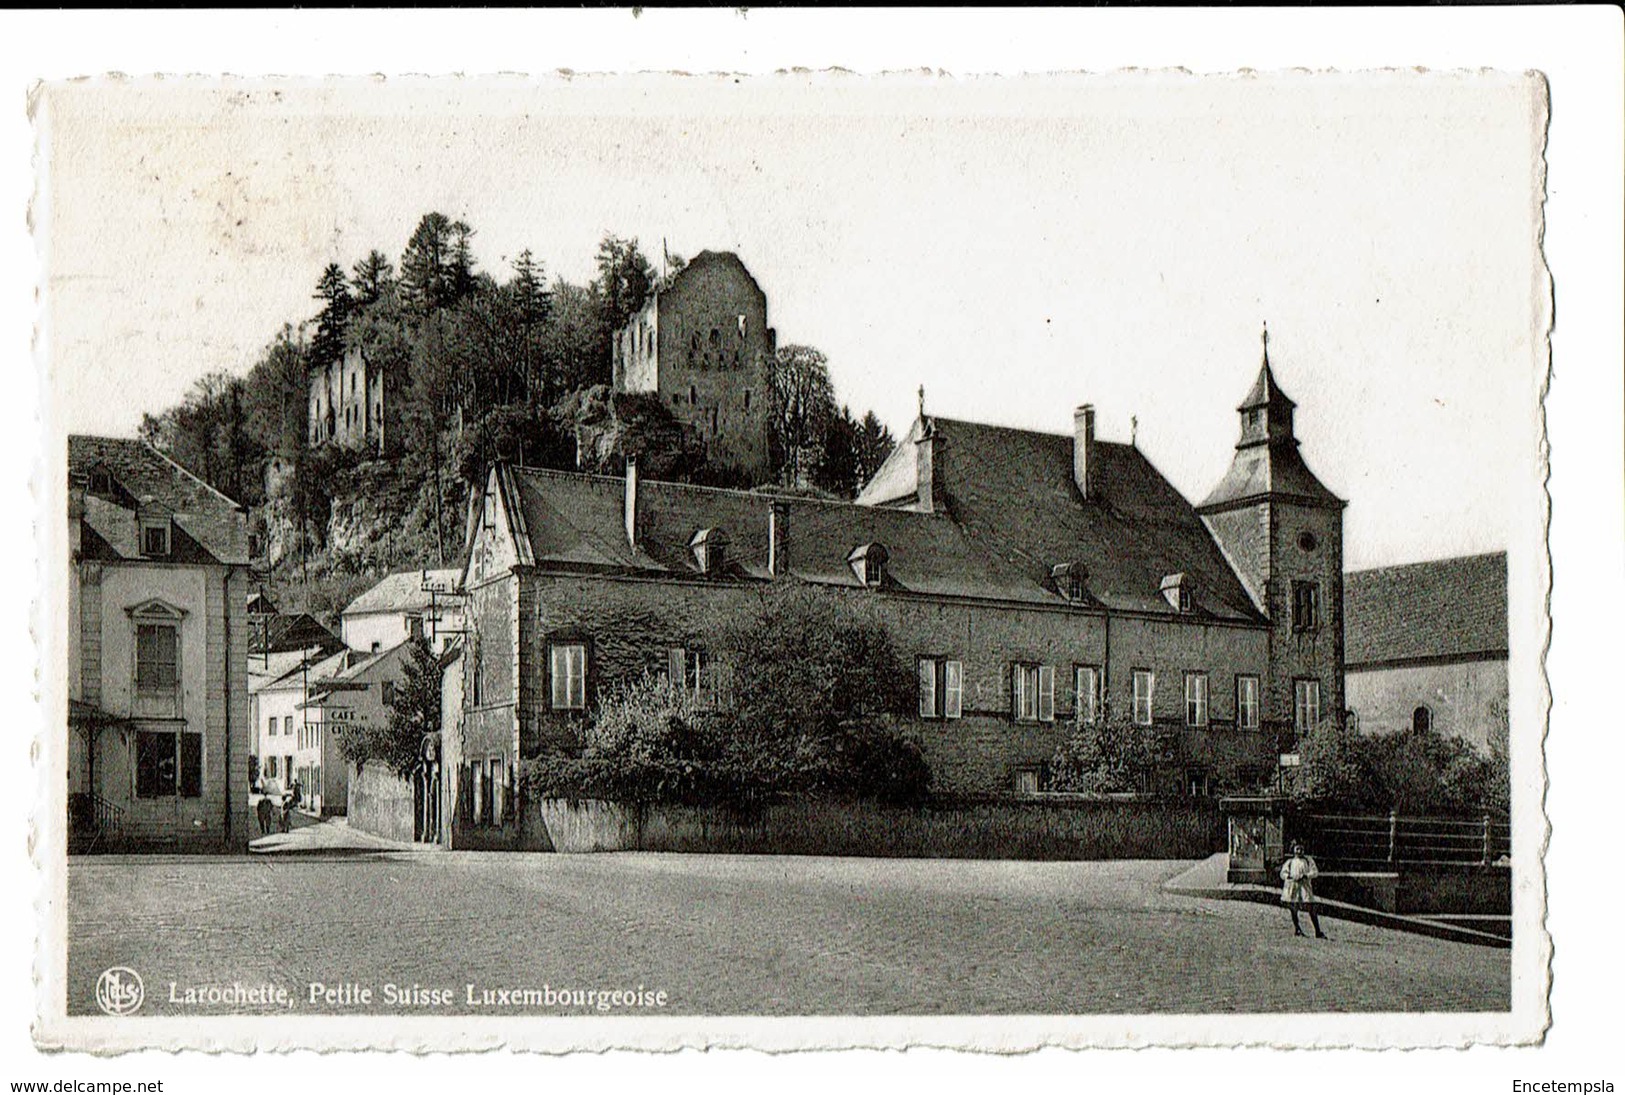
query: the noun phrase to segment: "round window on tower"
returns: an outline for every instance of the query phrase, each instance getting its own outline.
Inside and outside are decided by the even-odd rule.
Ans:
[[[1312,552],[1318,547],[1318,541],[1316,537],[1312,532],[1306,530],[1301,532],[1298,538],[1298,544],[1301,549],[1306,552]]]

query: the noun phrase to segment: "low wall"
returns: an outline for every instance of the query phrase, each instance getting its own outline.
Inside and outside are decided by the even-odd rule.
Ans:
[[[527,805],[525,832],[538,834],[525,843],[541,851],[540,834],[552,849],[568,853],[623,850],[890,857],[1062,860],[1107,859],[1187,859],[1204,857],[1224,848],[1222,822],[1216,805],[1209,800],[1025,800],[941,803],[918,807],[886,807],[863,803],[803,802],[774,805],[748,817],[715,808],[623,806],[594,800],[574,802],[549,798]]]
[[[1315,882],[1315,895],[1401,915],[1434,915],[1506,917],[1511,914],[1511,879],[1508,867],[1437,864],[1425,865],[1403,864],[1388,872],[1323,872]]]
[[[350,827],[388,839],[410,843],[414,837],[414,800],[412,786],[379,763],[372,763],[358,769],[352,764],[349,770],[348,791],[348,823]]]
[[[1510,916],[1512,902],[1510,868],[1505,866],[1472,866],[1436,865],[1426,869],[1406,867],[1398,873],[1397,912],[1408,914],[1448,913]]]

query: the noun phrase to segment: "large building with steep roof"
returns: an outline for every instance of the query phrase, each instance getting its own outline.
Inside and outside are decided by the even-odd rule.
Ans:
[[[245,510],[140,440],[73,435],[68,440],[69,506],[69,846],[87,850],[155,848],[185,851],[243,850],[249,836],[248,760],[253,732],[248,713],[248,540]]]
[[[1348,705],[1363,733],[1431,731],[1463,738],[1486,750],[1498,737],[1503,747],[1507,730],[1508,674],[1507,561],[1505,553],[1492,553],[1349,572],[1345,580]]]
[[[727,667],[710,659],[706,637],[772,587],[793,586],[856,605],[882,622],[919,676],[917,714],[901,728],[920,742],[940,793],[1031,793],[1045,788],[1047,763],[1075,724],[1114,721],[1151,728],[1159,756],[1156,790],[1204,795],[1266,786],[1298,732],[1342,714],[1341,502],[1314,478],[1298,455],[1290,409],[1265,359],[1255,394],[1243,403],[1235,465],[1200,507],[1183,498],[1136,446],[1096,438],[1092,407],[1078,408],[1071,433],[1047,434],[922,414],[854,503],[649,481],[631,464],[623,478],[498,465],[472,501],[463,585],[468,597],[466,642],[457,666],[464,697],[461,714],[443,733],[447,834],[454,847],[508,847],[523,838],[512,805],[515,761],[567,743],[605,688],[649,672],[679,675],[701,695],[724,696]]]

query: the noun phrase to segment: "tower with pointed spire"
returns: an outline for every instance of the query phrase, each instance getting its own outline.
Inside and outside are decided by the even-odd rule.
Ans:
[[[1344,708],[1344,636],[1342,610],[1343,501],[1325,487],[1304,462],[1294,428],[1294,403],[1278,384],[1271,367],[1267,326],[1258,378],[1239,407],[1240,436],[1230,469],[1196,510],[1260,610],[1270,621],[1269,677],[1261,683],[1264,726],[1299,731],[1323,719],[1342,719]]]

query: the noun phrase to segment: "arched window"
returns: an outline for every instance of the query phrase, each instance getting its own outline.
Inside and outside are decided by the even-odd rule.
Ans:
[[[1412,718],[1412,728],[1415,733],[1428,733],[1432,728],[1432,715],[1430,710],[1426,705],[1415,707]]]

